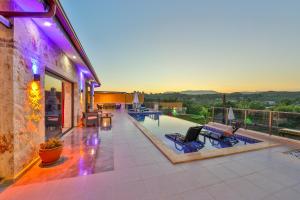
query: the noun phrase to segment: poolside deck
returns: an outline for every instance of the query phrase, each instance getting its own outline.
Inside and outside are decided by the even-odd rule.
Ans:
[[[249,199],[275,199],[298,200],[300,195],[300,160],[282,152],[297,148],[300,149],[300,145],[283,144],[279,146],[256,151],[174,165],[144,136],[128,117],[126,113],[120,112],[114,112],[112,130],[104,131],[93,128],[76,128],[64,138],[67,142],[65,154],[66,159],[55,167],[62,168],[68,168],[64,171],[47,168],[40,168],[38,163],[32,168],[18,181],[0,194],[0,200],[27,199],[41,199],[45,200],[68,199],[86,199],[93,200],[118,199],[131,200],[136,199],[140,200],[147,199],[170,199],[175,200],[186,199],[217,200],[236,199],[240,200]],[[86,139],[96,135],[100,136],[101,142],[95,149],[96,153],[92,154]],[[88,155],[84,167],[78,167],[81,155]],[[78,171],[88,169],[92,169],[85,174]]]

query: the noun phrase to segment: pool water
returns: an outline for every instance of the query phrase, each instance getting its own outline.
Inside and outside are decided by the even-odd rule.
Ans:
[[[187,153],[206,150],[225,148],[235,146],[242,146],[255,143],[262,142],[255,139],[236,134],[234,135],[238,142],[234,144],[227,142],[221,142],[217,140],[210,139],[201,135],[199,137],[199,142],[194,142],[183,146],[177,145],[171,140],[165,137],[165,134],[175,133],[179,133],[185,136],[189,127],[196,126],[200,126],[198,124],[166,115],[156,114],[134,113],[130,113],[131,116],[158,138],[167,146],[171,149],[178,154]]]

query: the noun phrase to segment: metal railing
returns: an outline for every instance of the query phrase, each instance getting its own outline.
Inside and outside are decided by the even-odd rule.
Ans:
[[[270,134],[280,135],[283,129],[287,129],[300,130],[300,113],[288,112],[283,112],[264,110],[240,109],[233,108],[234,115],[237,121],[241,122],[242,127],[248,129],[262,132]],[[229,124],[228,116],[229,108],[217,107],[212,107],[212,121],[225,124]],[[286,136],[297,139],[300,139],[300,136],[295,135],[291,134]]]

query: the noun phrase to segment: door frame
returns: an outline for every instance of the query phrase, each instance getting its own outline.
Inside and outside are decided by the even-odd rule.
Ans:
[[[63,81],[69,82],[71,85],[71,127],[66,130],[63,133],[62,131],[61,137],[67,133],[69,131],[74,128],[74,82],[60,74],[59,74],[56,72],[47,68],[45,70],[45,75],[47,75],[57,79]],[[45,98],[44,102],[44,104],[46,100]],[[46,130],[45,133],[46,135]],[[45,94],[45,91],[44,92]]]

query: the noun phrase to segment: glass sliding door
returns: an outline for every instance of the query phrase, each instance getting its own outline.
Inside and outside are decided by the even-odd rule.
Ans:
[[[50,138],[57,137],[62,137],[63,133],[70,129],[73,125],[72,118],[72,109],[73,103],[72,92],[73,88],[72,83],[48,73],[45,76],[45,119],[46,141]]]

